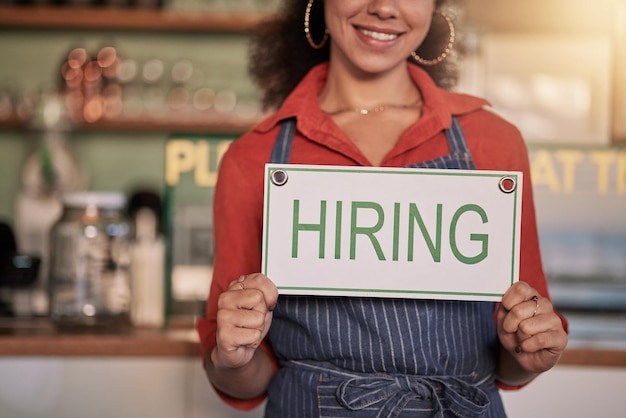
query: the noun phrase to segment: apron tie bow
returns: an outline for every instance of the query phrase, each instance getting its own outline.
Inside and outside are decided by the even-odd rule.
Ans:
[[[345,380],[338,386],[336,393],[337,399],[341,405],[350,410],[360,410],[382,401],[384,402],[377,417],[397,417],[409,402],[414,399],[429,400],[432,406],[427,415],[439,418],[444,418],[444,408],[447,407],[456,417],[469,418],[480,417],[490,403],[486,394],[479,388],[458,377],[448,376],[405,376],[378,375],[374,376],[353,377]]]

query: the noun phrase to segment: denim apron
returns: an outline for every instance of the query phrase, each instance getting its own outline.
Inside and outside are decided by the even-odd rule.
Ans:
[[[266,418],[361,417],[506,417],[495,381],[494,372],[497,356],[497,337],[493,315],[494,302],[421,300],[384,298],[325,297],[280,295],[269,333],[269,340],[281,367],[270,383],[265,413]],[[476,169],[457,118],[453,118],[453,124],[446,132],[450,154],[434,160],[408,165],[417,168]],[[270,160],[274,163],[289,163],[296,119],[283,120]]]

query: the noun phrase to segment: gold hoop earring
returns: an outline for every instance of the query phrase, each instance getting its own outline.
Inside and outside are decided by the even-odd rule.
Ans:
[[[326,43],[328,39],[328,32],[325,30],[323,38],[320,43],[315,43],[311,36],[310,25],[310,19],[311,11],[314,1],[315,0],[309,0],[307,6],[305,13],[304,22],[304,30],[306,38],[310,46],[315,49],[321,49]]]
[[[433,59],[425,59],[421,57],[414,51],[411,54],[412,58],[418,63],[425,66],[433,66],[440,63],[446,59],[452,50],[456,37],[455,33],[455,29],[453,24],[450,18],[444,13],[440,11],[436,11],[435,13],[441,16],[446,22],[448,26],[449,30],[449,38],[448,43],[444,51],[437,57]]]

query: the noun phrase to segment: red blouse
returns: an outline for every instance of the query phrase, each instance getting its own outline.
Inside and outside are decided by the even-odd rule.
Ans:
[[[227,288],[229,283],[241,275],[260,271],[263,215],[263,188],[264,168],[280,128],[279,121],[297,115],[297,130],[294,139],[290,162],[296,164],[360,165],[367,166],[372,165],[328,115],[324,114],[318,105],[317,96],[324,85],[327,73],[327,63],[314,67],[286,100],[280,109],[232,144],[221,161],[214,199],[215,260],[213,277],[205,318],[198,320],[197,327],[204,355],[215,345],[217,301],[219,294]],[[486,108],[489,104],[485,100],[440,89],[423,70],[414,65],[407,64],[414,81],[422,93],[424,104],[423,115],[415,124],[405,131],[394,147],[384,158],[381,165],[385,167],[397,167],[437,158],[449,153],[444,129],[450,127],[452,114],[457,116],[478,170],[522,171],[524,177],[521,237],[520,279],[527,282],[544,296],[548,297],[546,279],[542,267],[538,240],[527,150],[521,134],[514,126]],[[224,397],[225,401],[241,409],[251,409],[261,402],[263,398],[243,401]],[[271,354],[271,349],[266,343],[260,347]]]

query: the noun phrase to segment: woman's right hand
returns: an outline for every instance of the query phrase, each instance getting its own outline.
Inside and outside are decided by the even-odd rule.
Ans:
[[[277,288],[271,280],[261,273],[256,273],[242,276],[230,283],[228,289],[220,295],[218,302],[217,321],[217,344],[211,355],[213,366],[217,368],[233,369],[245,366],[251,361],[257,348],[265,337],[270,327],[272,320],[272,313],[278,298]]]

